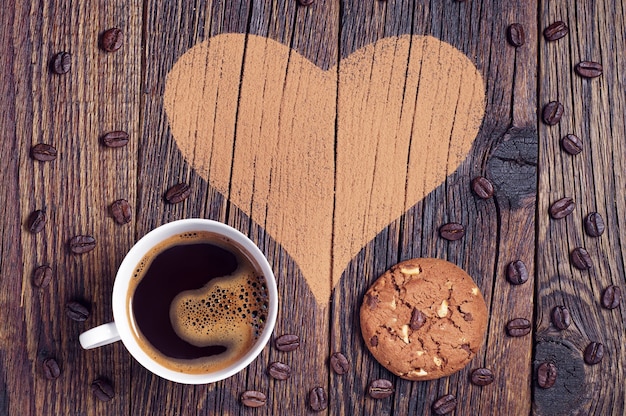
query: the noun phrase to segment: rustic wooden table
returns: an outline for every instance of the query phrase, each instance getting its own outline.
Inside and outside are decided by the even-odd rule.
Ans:
[[[308,390],[323,385],[329,396],[328,415],[428,415],[436,398],[449,392],[458,398],[457,415],[625,414],[624,308],[604,309],[599,299],[608,285],[625,286],[626,224],[626,124],[625,9],[620,0],[512,2],[495,1],[321,0],[306,8],[293,1],[235,0],[158,1],[154,0],[8,1],[0,8],[1,130],[0,198],[4,204],[0,243],[0,415],[71,415],[308,414]],[[197,386],[177,385],[152,375],[132,359],[121,343],[84,352],[77,343],[80,332],[112,319],[110,297],[117,266],[134,242],[159,224],[188,217],[206,217],[228,223],[249,235],[267,255],[278,279],[281,304],[275,334],[296,333],[303,339],[299,350],[285,354],[269,346],[247,370],[221,383]],[[468,367],[452,376],[429,382],[409,382],[394,376],[372,359],[360,336],[358,312],[363,293],[378,275],[400,260],[420,256],[444,258],[467,270],[481,288],[490,311],[486,343]],[[462,79],[484,88],[485,113],[469,152],[455,163],[452,145],[435,185],[410,181],[409,172],[414,163],[442,168],[431,146],[420,146],[419,137],[438,129],[443,108],[436,108],[426,129],[408,128],[410,140],[400,143],[392,161],[407,172],[399,187],[385,181],[386,170],[375,167],[337,174],[342,164],[385,157],[385,141],[369,146],[415,110],[391,103],[398,88],[362,85],[363,100],[348,97],[348,105],[356,105],[374,94],[389,91],[389,107],[345,110],[342,62],[366,46],[385,39],[398,43],[407,33],[415,44],[426,34],[455,47],[478,69],[479,77]],[[188,139],[175,138],[170,120],[185,118],[185,108],[166,114],[167,76],[177,60],[191,48],[226,33],[251,34],[278,41],[260,52],[256,36],[242,36],[214,57],[225,72],[207,75],[208,58],[198,64],[205,83],[217,80],[213,99],[194,104],[194,88],[178,87],[195,113],[182,128]],[[450,83],[453,103],[462,89],[444,75],[410,86],[408,69],[398,96],[415,97],[415,91],[445,95]],[[330,160],[317,161],[319,147],[303,145],[290,129],[279,127],[293,119],[303,123],[314,119],[304,143],[327,138]],[[258,72],[295,95],[291,99],[275,91],[256,102],[245,90],[259,85]],[[98,48],[98,37],[109,27],[122,28],[125,42],[119,51],[108,54]],[[389,378],[396,388],[393,397],[376,401],[365,394],[369,380]],[[528,283],[515,287],[504,278],[506,265],[520,258],[531,273]],[[536,367],[547,360],[556,363],[559,373],[554,388],[537,387]],[[393,67],[393,62],[365,54],[360,74],[373,79]],[[67,240],[80,233],[96,237],[96,249],[80,256],[68,251]],[[133,215],[130,224],[116,225],[108,211],[113,200],[128,199]],[[495,183],[495,197],[482,201],[471,192],[470,181],[481,174]],[[560,123],[552,127],[541,122],[541,107],[556,99],[566,108]],[[605,218],[606,233],[593,239],[584,232],[583,218],[595,210]],[[452,220],[466,226],[466,237],[454,243],[439,238],[437,227]],[[112,381],[116,396],[108,403],[95,399],[89,384],[98,377]],[[290,364],[295,372],[288,381],[275,381],[266,375],[267,364],[277,359]],[[520,338],[508,337],[504,325],[517,316],[534,322],[532,333]],[[547,215],[552,202],[564,197],[574,198],[575,212],[560,221]],[[328,357],[333,351],[344,351],[352,366],[348,375],[336,376],[329,370]],[[249,388],[267,393],[267,406],[256,409],[243,408],[238,396]],[[576,75],[574,65],[584,59],[603,63],[605,73],[593,80]],[[49,60],[61,50],[71,53],[71,71],[63,76],[50,73]],[[468,382],[471,370],[483,365],[495,371],[495,383],[481,388]],[[126,130],[130,138],[128,146],[112,149],[101,145],[100,136],[113,130]],[[163,194],[180,181],[190,185],[191,196],[180,204],[166,204]],[[40,163],[29,156],[35,143],[53,144],[59,152],[55,161]],[[587,272],[572,267],[568,254],[576,247],[586,247],[594,266]],[[599,365],[585,365],[582,351],[592,340],[604,344],[605,357]],[[316,99],[317,85],[307,84],[321,70],[330,77],[329,106]],[[66,303],[76,299],[89,305],[89,320],[77,323],[66,316]],[[561,304],[571,312],[571,327],[559,332],[551,323],[550,311]],[[560,149],[559,138],[572,132],[583,140],[583,152],[573,157]],[[567,37],[546,43],[542,29],[560,19],[570,27]],[[50,286],[38,289],[31,283],[35,267],[49,264],[54,272]],[[506,41],[507,26],[520,22],[526,33],[526,43],[516,49]],[[213,129],[214,150],[192,146],[194,130]],[[42,233],[28,231],[28,217],[39,208],[48,216]],[[44,378],[42,362],[51,356],[60,363],[61,373],[55,381]],[[250,143],[239,154],[245,140],[274,135],[284,140],[281,148]],[[349,174],[355,175],[354,195],[366,188],[368,200],[356,205],[339,190],[350,193]],[[341,149],[343,137],[358,132],[364,142],[347,153]],[[459,126],[454,115],[442,137],[447,147]],[[339,219],[351,221],[358,232],[343,233]],[[257,166],[295,157],[268,172]],[[402,201],[399,214],[385,204],[393,196]],[[300,161],[317,176],[309,183]],[[305,69],[295,81],[288,79],[298,66]],[[480,101],[457,113],[480,109]],[[328,122],[317,119],[330,111]]]

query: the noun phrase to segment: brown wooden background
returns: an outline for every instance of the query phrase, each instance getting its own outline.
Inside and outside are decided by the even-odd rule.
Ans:
[[[308,389],[321,384],[330,394],[328,414],[407,415],[430,414],[431,403],[446,392],[458,396],[457,415],[586,414],[623,415],[625,407],[624,306],[608,311],[599,306],[601,291],[611,283],[626,289],[624,263],[626,232],[626,86],[624,6],[620,0],[512,2],[492,0],[387,0],[319,0],[308,9],[291,0],[188,0],[168,1],[146,0],[24,1],[10,0],[0,7],[0,147],[2,152],[0,198],[4,205],[0,241],[0,414],[49,415],[307,414]],[[365,246],[348,267],[327,308],[318,311],[297,266],[274,241],[205,182],[185,162],[170,133],[162,104],[165,76],[178,57],[200,41],[225,32],[254,33],[282,41],[325,70],[357,49],[384,37],[407,33],[432,35],[460,49],[474,62],[485,78],[487,107],[483,125],[469,156],[454,175]],[[81,351],[77,337],[83,330],[112,319],[110,296],[116,268],[133,242],[157,225],[176,219],[199,216],[228,222],[251,236],[268,256],[278,278],[282,302],[275,334],[298,333],[304,344],[296,353],[283,354],[270,347],[244,372],[225,381],[205,386],[176,385],[149,374],[118,343],[92,351]],[[393,376],[372,359],[361,340],[357,311],[364,291],[377,276],[399,260],[418,256],[442,257],[462,266],[476,279],[488,302],[490,316],[487,343],[468,368],[450,377],[430,382],[408,382]],[[97,48],[98,34],[114,25],[124,30],[125,44],[118,53],[106,54]],[[535,366],[546,360],[556,361],[560,372],[556,386],[546,391],[535,386]],[[506,264],[521,258],[533,273],[527,284],[513,288],[503,277]],[[365,396],[368,381],[380,377],[392,379],[397,390],[393,398],[377,401]],[[83,256],[70,255],[65,243],[74,234],[93,234],[99,242],[95,251]],[[555,98],[566,106],[561,124],[550,128],[538,121],[538,109]],[[494,200],[481,201],[470,193],[470,179],[482,173],[498,186]],[[132,223],[117,226],[107,212],[111,201],[125,197],[134,208]],[[561,221],[550,220],[547,211],[550,203],[564,196],[572,196],[578,205],[573,214]],[[192,185],[192,196],[181,205],[166,205],[162,197],[166,188],[183,180]],[[65,303],[75,298],[88,302],[93,313],[86,323],[71,322],[64,314]],[[608,231],[599,239],[586,236],[581,221],[591,210],[603,214]],[[571,268],[567,253],[576,246],[586,246],[596,267],[588,273]],[[96,401],[88,385],[99,376],[113,382],[117,396],[109,404]],[[503,326],[513,317],[525,317],[535,322],[533,334],[522,338],[507,337]],[[97,140],[103,132],[120,129],[130,132],[130,145],[120,149],[104,149]],[[451,220],[467,225],[466,238],[451,244],[437,237],[437,227]],[[580,79],[572,69],[579,60],[595,60],[604,64],[604,76],[593,80]],[[242,408],[237,396],[249,388],[268,392],[268,405],[257,410]],[[61,50],[72,52],[72,71],[63,77],[50,74],[47,61]],[[30,160],[30,147],[39,141],[56,145],[60,156],[50,164]],[[571,309],[573,325],[559,333],[550,324],[549,311],[559,303]],[[581,352],[591,339],[606,345],[604,362],[592,367],[583,364]],[[333,351],[344,351],[354,370],[341,378],[329,372],[327,358]],[[268,362],[279,359],[291,365],[295,375],[286,382],[273,381],[265,373]],[[564,20],[570,28],[569,36],[551,44],[544,41],[540,31],[555,20]],[[55,269],[52,285],[42,290],[31,286],[33,268],[48,263]],[[471,370],[479,366],[491,367],[497,382],[484,388],[471,385],[467,379]],[[573,132],[585,141],[582,154],[570,157],[559,148],[558,138]],[[25,229],[28,216],[34,209],[46,209],[49,220],[43,232],[34,236]],[[517,50],[506,43],[506,27],[516,21],[526,28],[527,43]],[[51,382],[42,376],[41,362],[52,355],[61,363],[61,378]]]

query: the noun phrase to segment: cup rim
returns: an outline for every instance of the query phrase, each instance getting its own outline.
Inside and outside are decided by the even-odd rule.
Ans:
[[[278,309],[278,295],[276,279],[267,259],[255,243],[251,241],[248,237],[232,226],[213,220],[201,218],[187,218],[166,223],[152,230],[135,243],[127,253],[118,270],[113,287],[112,304],[114,321],[123,344],[133,357],[144,367],[153,373],[168,380],[185,384],[204,384],[216,382],[228,378],[246,368],[261,352],[267,344],[273,331],[277,317]],[[128,315],[130,304],[127,300],[127,290],[138,263],[150,250],[162,241],[170,237],[192,231],[205,231],[215,233],[233,241],[243,248],[257,263],[265,277],[269,299],[268,315],[263,332],[254,345],[241,359],[223,369],[211,373],[194,374],[179,372],[166,367],[153,360],[139,345],[130,326]]]

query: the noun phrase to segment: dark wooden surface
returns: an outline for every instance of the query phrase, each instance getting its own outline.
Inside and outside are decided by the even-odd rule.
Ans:
[[[307,391],[320,384],[330,393],[328,414],[430,414],[433,401],[442,394],[455,393],[459,402],[456,414],[624,414],[624,387],[624,307],[606,311],[599,304],[603,289],[611,283],[626,289],[624,268],[626,160],[626,89],[624,8],[620,0],[531,2],[371,0],[319,1],[307,9],[291,1],[64,1],[32,2],[12,0],[0,8],[1,133],[0,198],[4,205],[0,244],[0,414],[172,414],[308,414]],[[468,158],[446,181],[377,235],[348,265],[327,306],[318,307],[296,263],[272,237],[197,174],[180,153],[170,131],[163,106],[166,75],[180,56],[202,40],[229,32],[258,34],[287,45],[325,70],[358,49],[382,38],[404,34],[433,35],[465,53],[483,75],[486,88],[486,113]],[[79,332],[112,319],[110,297],[116,269],[133,242],[153,228],[170,220],[201,216],[229,223],[250,236],[267,255],[278,278],[281,305],[275,334],[298,333],[304,344],[296,353],[283,354],[268,346],[248,369],[224,382],[202,386],[180,386],[153,376],[134,361],[120,343],[85,352],[78,345]],[[374,361],[361,340],[357,313],[363,293],[378,275],[400,260],[420,256],[442,257],[462,267],[474,277],[485,296],[490,312],[487,342],[468,367],[453,376],[430,382],[411,382],[398,379]],[[124,30],[125,40],[122,50],[108,55],[97,48],[98,34],[114,25]],[[503,276],[507,263],[522,258],[531,272],[531,279],[523,286],[511,286]],[[536,366],[549,359],[560,367],[556,386],[547,390],[536,387]],[[66,241],[75,234],[93,234],[99,242],[95,251],[79,257],[68,252]],[[563,102],[566,111],[560,124],[550,128],[539,121],[540,107],[555,98]],[[132,223],[122,226],[115,224],[107,211],[111,201],[125,197],[134,208]],[[367,383],[374,378],[392,379],[396,390],[392,398],[376,401],[366,396]],[[575,198],[575,213],[559,222],[548,218],[548,205],[565,195]],[[88,385],[98,376],[112,380],[117,395],[110,403],[100,403],[92,394]],[[470,192],[470,179],[484,174],[496,184],[495,198],[483,202]],[[583,232],[582,220],[591,210],[601,212],[608,226],[604,235],[593,239]],[[169,186],[182,181],[191,184],[192,196],[180,205],[165,205],[162,195]],[[120,129],[130,132],[130,145],[120,149],[104,149],[97,140],[104,132]],[[450,220],[467,226],[465,239],[451,244],[437,237],[437,227]],[[92,314],[85,324],[69,320],[63,311],[67,301],[77,299],[89,303]],[[29,158],[30,147],[39,141],[56,145],[60,156],[51,163],[40,163]],[[72,53],[72,71],[62,77],[48,71],[49,58],[61,49]],[[522,316],[534,322],[532,335],[510,339],[504,330],[507,320]],[[574,65],[581,60],[602,61],[605,71],[599,79],[585,80],[574,74]],[[268,393],[268,405],[257,410],[242,408],[237,397],[248,388]],[[584,273],[570,266],[568,254],[575,246],[587,247],[595,267]],[[268,363],[279,359],[293,366],[295,376],[282,383],[264,374]],[[341,378],[329,372],[327,360],[333,351],[344,351],[353,370]],[[591,340],[605,344],[606,357],[595,367],[582,363],[582,351]],[[545,43],[540,31],[555,20],[566,21],[570,34],[557,42]],[[575,157],[563,153],[557,141],[568,132],[577,134],[584,140],[584,151]],[[564,304],[572,312],[572,326],[559,332],[550,323],[550,310]],[[52,284],[43,290],[30,284],[34,268],[49,263],[55,271]],[[496,383],[480,388],[468,382],[471,369],[488,366],[496,373]],[[515,21],[524,25],[527,43],[516,50],[506,42],[506,27]],[[42,234],[28,233],[26,220],[34,209],[45,209],[49,219]],[[60,379],[49,381],[42,376],[42,360],[55,356],[62,368]]]

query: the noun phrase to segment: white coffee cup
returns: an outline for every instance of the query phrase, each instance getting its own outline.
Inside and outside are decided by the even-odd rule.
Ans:
[[[138,241],[130,250],[119,267],[114,284],[112,298],[112,305],[114,321],[91,329],[81,334],[79,338],[81,346],[85,349],[95,348],[121,340],[133,357],[143,366],[154,374],[171,381],[188,384],[203,384],[216,382],[227,378],[246,368],[261,352],[269,340],[275,324],[278,308],[278,295],[275,277],[267,260],[261,251],[252,241],[239,231],[223,223],[205,219],[184,219],[165,224],[151,231]],[[156,361],[141,348],[132,330],[129,317],[132,313],[127,297],[133,275],[139,263],[150,250],[168,238],[191,232],[207,232],[219,235],[242,248],[251,260],[255,262],[266,281],[268,298],[268,309],[264,329],[250,350],[234,363],[223,369],[200,374],[183,373],[166,367]]]

